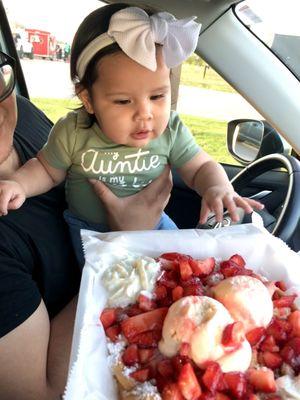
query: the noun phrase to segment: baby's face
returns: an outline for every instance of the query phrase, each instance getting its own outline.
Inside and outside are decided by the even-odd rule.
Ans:
[[[106,56],[100,62],[98,66],[98,78],[92,88],[92,97],[89,111],[93,112],[104,134],[115,143],[135,147],[143,147],[151,140],[161,135],[167,127],[170,114],[171,95],[170,82],[170,72],[163,60],[161,48],[157,47],[157,70],[153,72],[137,63],[121,52]]]

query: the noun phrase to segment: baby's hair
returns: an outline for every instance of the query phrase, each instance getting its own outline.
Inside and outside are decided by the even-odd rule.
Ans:
[[[88,92],[90,97],[92,98],[92,87],[98,77],[98,71],[97,66],[100,60],[105,56],[122,51],[117,43],[113,43],[100,50],[92,57],[87,66],[82,79],[79,79],[77,72],[77,65],[80,55],[87,46],[91,42],[97,37],[106,32],[107,32],[112,15],[125,8],[133,6],[126,3],[116,3],[101,7],[90,13],[81,23],[74,37],[71,48],[70,61],[70,73],[71,79],[75,86],[78,86],[76,90],[77,94],[85,88]],[[95,116],[89,113],[89,124],[85,127],[90,128],[96,120]],[[150,16],[154,14],[155,10],[148,7],[142,9]],[[84,106],[80,105],[77,109],[80,109]]]
[[[91,87],[97,79],[97,66],[100,59],[107,55],[119,52],[121,49],[117,43],[114,43],[100,50],[95,55],[89,62],[83,77],[79,82],[76,68],[79,56],[90,42],[103,33],[107,32],[111,16],[120,10],[132,6],[125,3],[117,3],[98,8],[87,16],[80,25],[74,37],[71,49],[70,68],[71,79],[75,84],[80,83],[82,88],[86,88],[91,95]],[[148,9],[144,9],[149,16],[153,14],[153,10]]]

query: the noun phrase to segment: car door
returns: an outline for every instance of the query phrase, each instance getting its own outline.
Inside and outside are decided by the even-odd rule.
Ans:
[[[297,115],[299,108],[293,117],[290,111],[295,109],[294,98],[284,102],[285,91],[275,87],[278,83],[277,70],[280,69],[292,91],[298,90],[299,80],[295,81],[293,74],[289,71],[282,71],[282,65],[274,65],[274,60],[279,63],[278,57],[273,55],[273,49],[269,48],[244,25],[237,17],[235,8],[231,8],[216,21],[217,26],[211,25],[199,39],[198,53],[201,58],[198,62],[198,86],[203,88],[199,90],[198,104],[204,104],[201,96],[207,95],[208,101],[213,91],[204,93],[203,87],[211,85],[206,70],[215,75],[211,82],[221,79],[219,73],[229,82],[235,85],[236,91],[231,86],[232,92],[229,96],[223,91],[222,95],[226,103],[221,104],[218,100],[211,101],[212,111],[205,105],[207,114],[210,118],[207,122],[209,128],[203,123],[197,124],[195,120],[191,122],[191,129],[203,128],[202,132],[198,131],[194,132],[199,144],[218,161],[221,162],[230,180],[245,167],[231,158],[226,147],[226,139],[227,124],[231,118],[255,118],[265,120],[268,115],[270,124],[274,126],[281,121],[281,128],[286,128],[285,124],[278,117],[274,110],[282,106],[274,101],[270,107],[273,92],[283,97],[281,104],[287,104],[286,109],[293,121],[297,121]],[[247,197],[257,195],[275,217],[280,213],[282,203],[287,193],[288,173],[283,170],[273,170],[260,176],[252,181],[250,185],[242,190],[240,194]],[[187,188],[175,173],[173,192],[167,210],[181,228],[190,228],[197,224],[200,208],[199,199],[195,193]],[[245,107],[245,98],[249,99],[255,107],[261,111],[261,115],[257,112],[256,117],[251,106]],[[285,154],[298,155],[285,140]],[[299,248],[299,235],[296,234],[290,244],[295,248]],[[201,119],[206,118],[199,107],[198,115],[193,116]],[[260,74],[266,74],[260,82],[256,82],[256,77]],[[192,111],[197,109],[197,96],[191,107]],[[220,152],[218,143],[221,135],[223,139],[222,149]],[[233,57],[236,61],[243,57],[243,63],[232,62]],[[261,93],[259,86],[263,84],[265,93]],[[224,109],[228,109],[228,116],[224,115]],[[264,62],[268,63],[269,70],[265,68]],[[271,152],[271,148],[265,149],[266,153]],[[228,33],[225,41],[223,32]],[[190,76],[197,72],[190,70]],[[220,103],[221,110],[216,109]],[[179,99],[179,113],[181,103]],[[217,69],[219,74],[212,70]],[[219,82],[220,87],[225,85]],[[219,90],[217,97],[221,95]],[[224,90],[230,91],[228,87]],[[183,75],[183,80],[187,79]],[[238,93],[239,90],[243,96]]]

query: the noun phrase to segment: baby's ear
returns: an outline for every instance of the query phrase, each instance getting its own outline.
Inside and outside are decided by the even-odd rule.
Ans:
[[[79,85],[76,85],[76,89],[75,87],[77,97],[79,98],[86,110],[89,114],[94,114],[94,111],[90,95],[89,94],[88,90]]]

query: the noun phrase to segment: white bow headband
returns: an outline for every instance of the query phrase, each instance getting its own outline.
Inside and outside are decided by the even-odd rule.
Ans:
[[[83,78],[87,66],[89,62],[96,53],[103,48],[113,43],[117,42],[120,47],[125,54],[138,63],[153,71],[156,71],[156,54],[155,43],[163,45],[162,49],[165,62],[169,68],[173,68],[181,63],[193,53],[196,48],[201,25],[193,21],[197,17],[194,17],[178,20],[171,14],[164,12],[157,13],[149,17],[145,11],[136,7],[129,7],[119,11],[112,15],[107,33],[103,33],[90,42],[80,55],[77,62],[77,74],[80,80]]]

